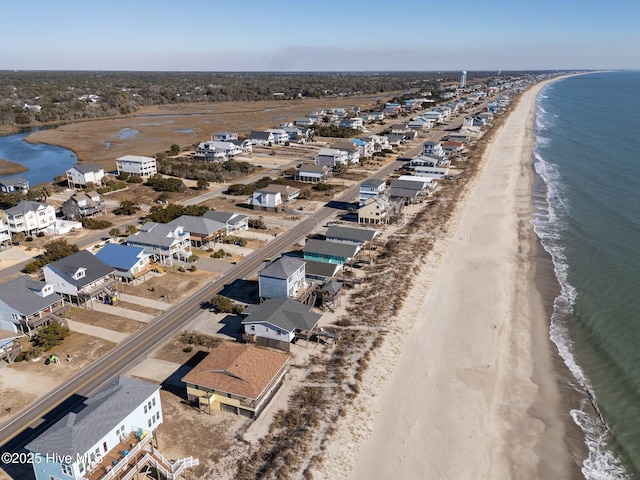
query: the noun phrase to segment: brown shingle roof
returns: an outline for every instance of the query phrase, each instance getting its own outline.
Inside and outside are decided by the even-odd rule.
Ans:
[[[223,342],[210,353],[184,377],[181,381],[253,399],[257,399],[281,369],[289,360],[289,355],[260,348],[251,345]]]

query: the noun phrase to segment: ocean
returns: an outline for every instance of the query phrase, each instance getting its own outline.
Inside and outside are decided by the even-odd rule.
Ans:
[[[542,195],[534,195],[534,228],[545,250],[551,254],[561,291],[554,303],[550,335],[573,376],[567,389],[577,393],[570,415],[583,432],[588,454],[582,465],[582,472],[587,479],[640,479],[640,71],[594,73],[570,77],[553,82],[544,87],[537,98],[534,161],[535,172],[543,181]]]

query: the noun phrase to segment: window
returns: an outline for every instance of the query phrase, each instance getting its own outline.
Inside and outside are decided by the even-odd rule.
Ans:
[[[66,475],[71,476],[73,475],[73,471],[71,467],[71,466],[65,464],[61,464],[62,473]]]
[[[150,418],[148,421],[148,427],[151,428],[152,424],[152,422]]]
[[[147,405],[145,405],[144,408],[144,413],[146,414],[148,410]]]
[[[153,398],[152,399],[152,405],[154,406],[156,405],[156,401],[155,397]]]
[[[84,465],[83,463],[79,463],[78,466],[79,472],[82,473],[84,472]]]
[[[250,328],[251,331],[255,331],[256,329],[255,325],[251,325]]]
[[[149,401],[147,406],[148,406],[149,411],[152,407],[151,401]]]
[[[159,422],[160,415],[160,412],[158,411],[156,414],[156,418]]]

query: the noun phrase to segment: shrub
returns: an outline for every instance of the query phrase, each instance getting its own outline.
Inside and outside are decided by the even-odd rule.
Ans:
[[[33,340],[35,346],[43,348],[46,351],[60,344],[70,333],[69,328],[54,322],[41,328]]]
[[[219,249],[219,250],[215,252],[210,256],[213,258],[223,258],[227,256],[228,254],[223,249]]]
[[[189,267],[189,271],[192,272],[193,272],[197,271],[197,267],[196,265],[192,265]]]
[[[236,306],[235,302],[229,298],[221,295],[216,295],[210,299],[210,304],[211,308],[215,309],[219,313],[233,313]]]
[[[87,229],[100,230],[108,228],[114,224],[106,220],[98,220],[94,218],[85,217],[81,219],[82,226]]]
[[[40,238],[44,237],[45,235],[45,233],[41,231],[37,233],[37,237]]]
[[[247,240],[243,238],[234,236],[228,236],[223,239],[223,243],[236,245],[244,247],[247,244]]]
[[[333,189],[333,185],[327,183],[321,182],[317,183],[312,187],[312,188],[317,191],[328,191]]]
[[[266,230],[267,226],[262,217],[257,217],[259,218],[249,218],[248,220],[248,224],[249,228],[264,230]]]
[[[26,242],[31,242],[33,241],[33,237],[31,236],[27,236],[25,239]]]

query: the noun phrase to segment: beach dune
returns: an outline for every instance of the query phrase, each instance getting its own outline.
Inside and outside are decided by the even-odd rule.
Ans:
[[[486,151],[481,172],[457,209],[449,237],[438,241],[433,258],[422,269],[400,315],[411,315],[414,327],[405,335],[394,366],[375,402],[371,433],[356,454],[350,479],[497,479],[570,478],[576,469],[567,446],[558,382],[553,367],[553,353],[548,333],[549,321],[535,283],[535,235],[530,224],[531,208],[533,129],[536,96],[543,84],[537,84],[524,93]]]

